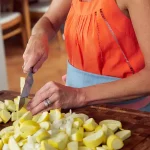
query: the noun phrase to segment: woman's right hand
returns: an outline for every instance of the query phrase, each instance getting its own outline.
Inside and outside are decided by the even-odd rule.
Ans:
[[[36,34],[31,36],[28,43],[24,53],[23,56],[24,62],[23,69],[24,73],[30,72],[29,71],[32,66],[33,67],[33,71],[34,73],[38,71],[38,70],[42,65],[44,62],[48,57],[48,53],[49,47],[48,42],[48,38],[47,34],[42,33],[40,34]]]
[[[66,22],[65,21],[71,6],[72,0],[61,0],[58,2],[57,0],[53,0],[48,10],[43,16],[36,24],[32,30],[32,34],[33,34],[30,38],[23,56],[24,61],[23,70],[25,73],[29,72],[30,68],[33,67],[33,72],[37,72],[40,67],[41,67],[43,63],[48,57],[48,38],[51,40],[56,34],[56,33],[59,29],[62,23]]]

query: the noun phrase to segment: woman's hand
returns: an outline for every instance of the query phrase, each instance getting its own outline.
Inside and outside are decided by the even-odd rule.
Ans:
[[[84,93],[82,93],[81,89],[69,87],[62,85],[58,83],[53,82],[49,82],[38,91],[33,99],[29,103],[27,108],[33,113],[31,114],[36,114],[43,111],[47,111],[51,109],[61,108],[64,109],[79,107],[86,105],[85,97]],[[44,103],[44,102],[47,98],[50,103],[52,103],[47,108]]]
[[[34,73],[38,71],[38,70],[42,65],[44,62],[48,57],[48,38],[46,34],[42,33],[40,34],[36,34],[31,36],[27,45],[27,47],[23,55],[24,63],[23,67],[23,71],[26,73],[29,72],[30,68],[33,67],[33,71]]]

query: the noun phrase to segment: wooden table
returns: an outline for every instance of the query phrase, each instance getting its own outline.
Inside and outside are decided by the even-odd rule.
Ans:
[[[125,129],[129,129],[132,131],[132,135],[129,139],[125,141],[125,145],[123,149],[122,147],[122,150],[150,150],[150,113],[142,112],[139,111],[126,109],[120,108],[114,106],[100,105],[102,106],[95,105],[97,106],[91,106],[83,108],[72,110],[78,113],[84,113],[88,115],[89,117],[93,117],[98,123],[100,120],[107,119],[114,119],[119,120],[122,122],[124,130]],[[12,99],[18,95],[18,93],[9,91],[1,91],[0,94],[0,100],[2,101],[5,99]],[[0,130],[7,125],[2,124],[1,123]],[[6,124],[9,125],[12,123],[8,123],[10,124]]]

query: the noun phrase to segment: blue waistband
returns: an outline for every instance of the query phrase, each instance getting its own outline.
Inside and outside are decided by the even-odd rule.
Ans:
[[[83,71],[78,69],[74,67],[69,63],[68,62],[67,71],[67,76],[66,85],[71,87],[80,88],[86,87],[98,84],[104,84],[102,83],[112,82],[117,80],[121,80],[121,78],[113,77],[109,76],[99,75]],[[116,105],[129,104],[134,103],[140,101],[144,98],[146,97],[141,97],[143,98],[138,98],[127,101],[114,103],[112,103]]]
[[[74,67],[69,63],[68,62],[67,69],[67,79],[66,83],[68,86],[77,87],[75,88],[80,88],[89,86],[102,83],[110,82],[115,81],[121,79],[121,78],[114,77],[101,75],[91,73],[80,70]]]

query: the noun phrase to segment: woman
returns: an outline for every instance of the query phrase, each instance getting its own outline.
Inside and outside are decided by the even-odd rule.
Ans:
[[[137,109],[145,111],[150,111],[150,103],[149,99],[145,99],[144,97],[150,94],[150,82],[149,78],[150,74],[150,16],[149,18],[150,10],[150,1],[148,0],[141,1],[141,0],[75,0],[58,0],[60,1],[53,0],[48,11],[46,13],[38,22],[33,29],[28,45],[23,56],[24,60],[24,72],[28,72],[32,66],[35,73],[47,58],[48,54],[48,39],[52,39],[56,34],[62,23],[66,20],[65,32],[66,44],[68,55],[68,65],[66,81],[66,86],[54,82],[50,82],[43,86],[28,105],[28,109],[34,114],[43,111],[58,108],[68,108],[79,107],[87,105],[96,104],[109,103],[129,108]]]

